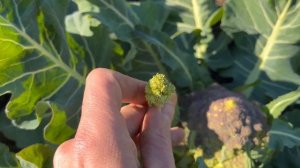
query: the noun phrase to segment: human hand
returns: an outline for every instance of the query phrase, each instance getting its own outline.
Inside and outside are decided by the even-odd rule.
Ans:
[[[65,142],[59,146],[54,157],[54,168],[100,167],[109,168],[116,167],[133,168],[142,166],[148,168],[171,168],[175,167],[172,151],[172,142],[176,143],[180,142],[183,136],[183,131],[178,128],[170,128],[171,123],[175,109],[177,99],[175,93],[163,107],[147,107],[144,92],[145,82],[135,79],[107,69],[95,69],[87,77],[83,101],[81,118],[77,132],[74,138]],[[138,150],[141,155],[141,163],[139,163],[138,156]],[[131,104],[122,107],[122,102]]]

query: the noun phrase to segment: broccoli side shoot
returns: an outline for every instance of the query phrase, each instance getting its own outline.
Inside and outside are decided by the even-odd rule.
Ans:
[[[145,88],[145,96],[149,106],[160,106],[166,103],[166,102],[169,98],[175,91],[175,86],[170,82],[168,80],[164,74],[160,74],[158,73],[152,77],[148,82]]]

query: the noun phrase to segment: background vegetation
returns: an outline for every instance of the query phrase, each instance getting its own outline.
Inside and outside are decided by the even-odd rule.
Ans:
[[[228,0],[221,8],[212,0],[150,0],[140,1],[106,0],[0,0],[0,92],[1,98],[0,125],[0,167],[51,167],[53,153],[58,145],[74,135],[80,115],[83,90],[87,73],[97,67],[106,67],[146,81],[157,72],[164,73],[175,84],[181,99],[193,92],[206,89],[213,83],[217,83],[233,91],[241,93],[260,107],[268,119],[268,123],[271,128],[268,134],[270,139],[263,150],[263,155],[257,150],[255,154],[247,153],[251,162],[247,166],[276,167],[299,167],[300,149],[300,116],[299,103],[300,91],[298,87],[300,83],[300,52],[300,0]],[[178,167],[206,167],[202,157],[191,136],[182,149],[176,149],[174,153]],[[185,126],[180,114],[190,112],[184,111],[187,107],[181,106],[173,124]]]

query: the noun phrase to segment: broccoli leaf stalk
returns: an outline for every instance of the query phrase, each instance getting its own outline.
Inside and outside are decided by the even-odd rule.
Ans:
[[[169,98],[175,91],[175,86],[170,82],[168,80],[164,74],[160,74],[158,73],[152,77],[148,82],[145,88],[145,97],[147,101],[149,106],[160,106],[166,103],[166,102]]]

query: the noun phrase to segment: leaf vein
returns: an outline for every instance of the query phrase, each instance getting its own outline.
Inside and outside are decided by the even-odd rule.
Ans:
[[[295,136],[291,134],[286,133],[281,131],[272,130],[268,132],[270,133],[268,134],[279,135],[283,136],[288,137],[295,140],[300,141],[300,137]]]

